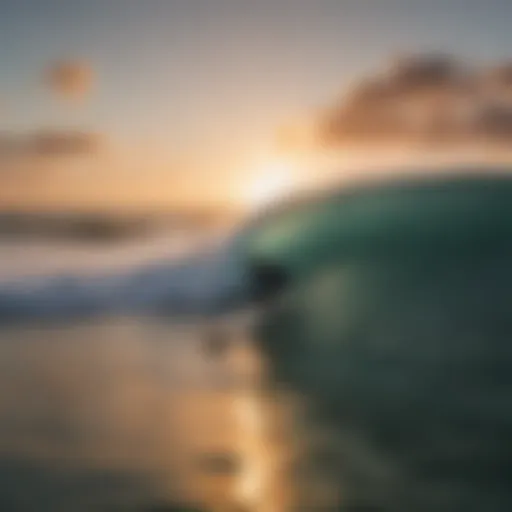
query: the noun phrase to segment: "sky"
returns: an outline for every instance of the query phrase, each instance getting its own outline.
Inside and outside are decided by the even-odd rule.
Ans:
[[[0,201],[30,205],[116,202],[141,202],[172,205],[185,197],[212,198],[227,202],[256,161],[270,150],[277,130],[340,96],[361,74],[378,67],[391,56],[414,52],[447,51],[465,59],[481,62],[508,59],[512,45],[512,1],[503,0],[258,0],[0,0],[0,128],[5,132],[20,134],[37,130],[77,130],[98,133],[108,141],[108,155],[89,160],[82,170],[33,163],[34,169],[17,174],[9,171],[0,176]],[[83,101],[76,105],[55,94],[44,80],[48,67],[62,59],[91,67],[95,81]]]

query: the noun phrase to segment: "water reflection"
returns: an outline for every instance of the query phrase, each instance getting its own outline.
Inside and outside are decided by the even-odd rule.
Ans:
[[[233,360],[229,358],[211,358],[202,350],[199,326],[144,318],[115,318],[81,323],[3,328],[0,349],[0,493],[0,510],[54,511],[127,510],[171,510],[171,503],[189,503],[225,509],[233,500],[239,466],[236,461],[241,443],[250,441],[241,437],[239,412],[244,400],[241,394],[239,376],[233,370]],[[231,464],[204,466],[205,458],[231,460]],[[255,427],[258,420],[251,417]]]

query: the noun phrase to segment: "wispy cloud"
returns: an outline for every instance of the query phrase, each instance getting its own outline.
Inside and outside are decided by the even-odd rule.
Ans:
[[[49,163],[66,158],[80,158],[100,155],[107,146],[106,138],[100,134],[84,131],[52,130],[43,130],[39,131],[19,134],[7,132],[0,133],[0,171],[16,169],[18,165],[33,165],[36,169],[38,164]]]
[[[397,59],[380,72],[364,78],[340,100],[328,106],[316,119],[314,134],[317,142],[324,146],[339,146],[361,143],[388,143],[441,144],[477,142],[501,144],[512,140],[512,63],[503,63],[491,68],[474,67],[448,55],[421,55]]]

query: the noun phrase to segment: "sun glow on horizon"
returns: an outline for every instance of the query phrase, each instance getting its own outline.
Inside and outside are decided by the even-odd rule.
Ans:
[[[298,181],[298,177],[294,171],[294,167],[290,162],[277,160],[263,164],[254,171],[246,184],[242,193],[242,201],[250,208],[258,208],[275,201],[292,192]]]

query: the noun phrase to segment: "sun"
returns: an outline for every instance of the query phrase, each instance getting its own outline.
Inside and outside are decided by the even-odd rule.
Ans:
[[[292,190],[295,181],[290,163],[278,161],[264,164],[255,170],[244,188],[243,199],[246,204],[251,208],[257,208],[276,201]]]

